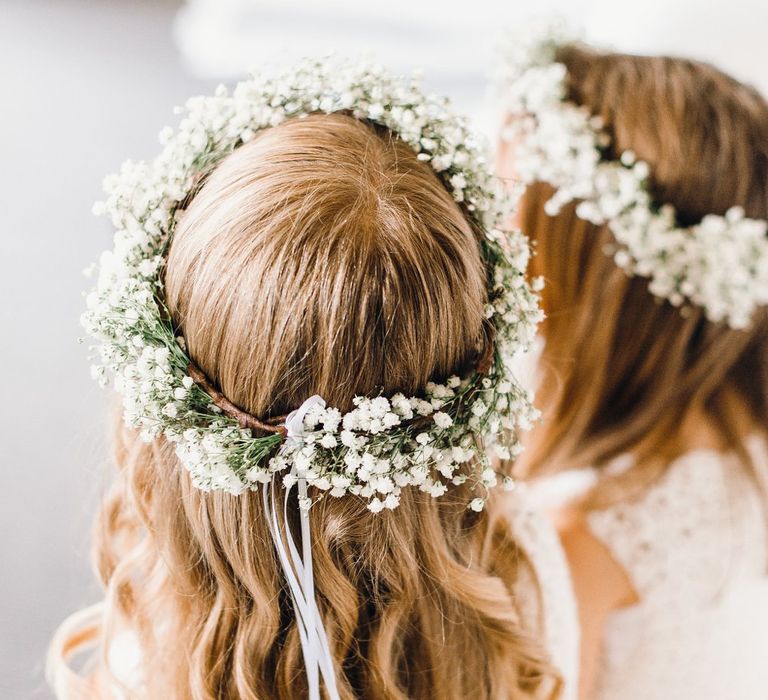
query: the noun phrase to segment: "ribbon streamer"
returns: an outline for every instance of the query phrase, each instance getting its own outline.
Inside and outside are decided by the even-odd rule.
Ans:
[[[262,501],[269,528],[293,602],[307,676],[309,700],[321,700],[320,681],[322,677],[329,700],[339,700],[333,661],[327,636],[317,605],[312,560],[310,520],[306,511],[300,510],[301,554],[293,538],[288,517],[288,504],[292,486],[285,488],[282,508],[277,507],[275,476],[271,481],[262,485]],[[286,424],[288,439],[301,439],[303,435],[303,419],[308,409],[313,405],[325,402],[318,396],[313,396],[287,417]],[[299,477],[296,484],[300,501],[307,498],[307,486],[306,479]]]

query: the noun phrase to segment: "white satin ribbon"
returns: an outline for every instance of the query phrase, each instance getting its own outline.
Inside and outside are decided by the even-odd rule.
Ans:
[[[312,561],[310,522],[307,511],[300,511],[300,524],[302,553],[300,554],[292,535],[288,518],[288,502],[292,487],[285,488],[283,507],[278,509],[275,498],[275,476],[271,481],[262,485],[262,501],[270,532],[292,597],[307,675],[309,700],[321,700],[320,689],[320,675],[323,680],[329,700],[339,700],[331,652],[316,600]],[[304,434],[304,417],[311,407],[318,404],[325,406],[325,402],[320,396],[312,396],[286,418],[287,439],[300,440]],[[297,480],[299,500],[307,498],[307,482],[300,476]]]
[[[325,400],[318,395],[313,395],[306,400],[299,408],[291,412],[287,417],[285,421],[285,425],[287,433],[287,440],[292,441],[300,440],[305,436],[304,420],[308,411],[316,405],[325,408],[326,404]]]

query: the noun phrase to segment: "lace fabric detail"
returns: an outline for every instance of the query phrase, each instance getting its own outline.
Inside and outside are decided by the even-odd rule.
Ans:
[[[516,591],[523,613],[524,623],[532,630],[542,629],[545,647],[554,666],[560,674],[563,682],[563,694],[560,700],[576,700],[578,684],[579,644],[578,614],[567,562],[555,529],[535,507],[524,485],[518,485],[509,499],[509,512],[512,534],[516,544],[525,554],[531,567],[533,576],[525,576],[525,568],[521,572],[519,585]]]
[[[681,457],[641,497],[588,515],[589,530],[608,547],[617,562],[625,569],[638,594],[639,603],[612,614],[606,626],[595,700],[766,700],[768,694],[768,522],[763,497],[754,476],[748,473],[736,456],[698,449]],[[759,475],[768,475],[768,450],[763,440],[751,439],[748,447]]]

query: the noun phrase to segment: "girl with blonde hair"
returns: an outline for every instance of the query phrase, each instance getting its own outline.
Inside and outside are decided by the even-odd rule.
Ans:
[[[768,103],[754,90],[705,64],[677,58],[631,56],[597,51],[577,42],[559,27],[529,38],[527,47],[511,41],[503,82],[508,115],[499,168],[526,185],[519,222],[536,249],[531,272],[545,278],[539,401],[544,417],[527,445],[524,470],[534,477],[562,472],[545,490],[573,495],[559,513],[582,619],[581,696],[603,700],[759,700],[768,689],[768,521],[766,514],[768,400]]]
[[[84,324],[100,343],[99,378],[108,370],[124,399],[114,447],[119,474],[95,525],[97,569],[106,591],[104,603],[65,622],[54,641],[49,675],[60,697],[223,698],[441,698],[556,698],[575,664],[575,610],[567,604],[567,570],[555,537],[514,494],[493,487],[509,483],[509,458],[519,450],[517,434],[534,416],[528,396],[508,372],[509,355],[527,344],[539,315],[536,297],[524,280],[527,246],[519,234],[499,231],[501,206],[472,137],[443,102],[374,68],[308,62],[274,79],[254,78],[216,96],[191,100],[177,132],[163,132],[164,151],[152,164],[128,164],[106,183],[106,210],[117,228],[114,250],[103,258]],[[88,643],[97,648],[90,667],[78,676],[65,662]]]

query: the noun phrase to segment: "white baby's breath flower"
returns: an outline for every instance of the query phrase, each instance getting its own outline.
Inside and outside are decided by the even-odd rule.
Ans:
[[[394,509],[398,507],[400,502],[399,496],[393,493],[389,493],[384,500],[384,507],[387,509]]]
[[[441,496],[445,493],[447,489],[446,485],[441,482],[433,482],[429,487],[429,492],[431,496],[436,498]]]
[[[245,478],[250,482],[262,483],[262,484],[270,482],[272,477],[270,473],[265,471],[257,465],[246,471]]]
[[[483,510],[485,505],[485,500],[479,497],[474,499],[470,502],[469,507],[470,509],[476,512],[479,512]]]
[[[374,513],[379,513],[384,509],[385,505],[384,501],[383,501],[378,498],[373,498],[368,504],[367,506],[370,511]]]
[[[341,412],[335,408],[327,408],[322,422],[323,426],[323,429],[328,432],[334,432],[337,430],[342,418]]]
[[[331,483],[334,488],[346,490],[350,486],[351,480],[348,476],[336,474],[331,478]]]
[[[451,417],[446,413],[438,411],[433,415],[433,419],[435,423],[439,428],[446,429],[452,425],[453,421]]]
[[[329,449],[334,449],[337,445],[337,440],[333,434],[327,433],[320,439],[320,443],[324,448]]]
[[[400,424],[400,417],[393,412],[389,412],[384,415],[382,419],[382,423],[385,429],[388,429]]]
[[[488,408],[482,400],[478,400],[474,402],[471,410],[473,415],[477,417],[483,417],[487,412]]]
[[[343,427],[346,432],[351,434],[351,430],[352,431],[360,429],[360,422],[357,411],[353,411],[344,415],[342,422]]]

